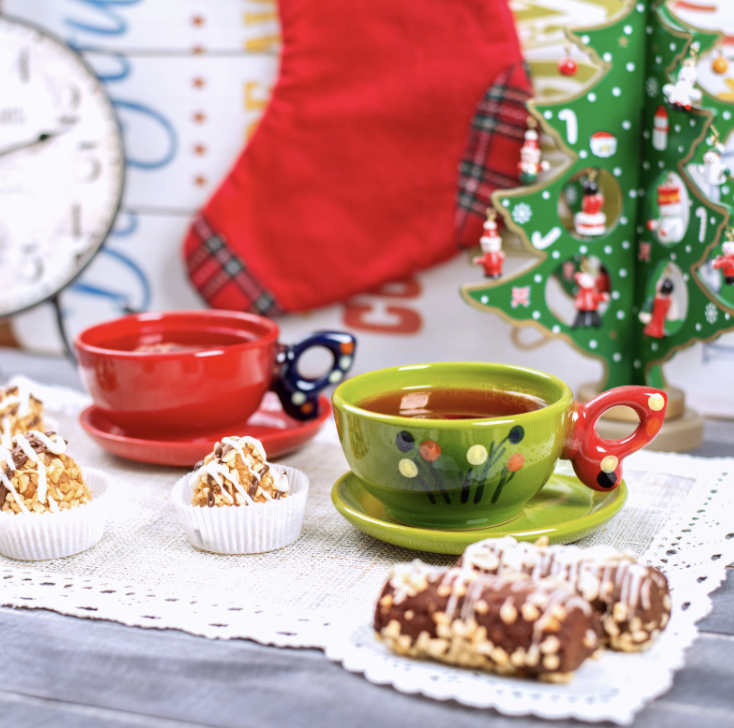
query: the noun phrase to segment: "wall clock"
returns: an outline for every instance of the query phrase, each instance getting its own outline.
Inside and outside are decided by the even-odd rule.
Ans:
[[[101,83],[83,59],[58,38],[28,22],[0,14],[0,317],[11,315],[50,299],[58,305],[57,294],[83,271],[103,243],[112,226],[120,204],[124,178],[124,158],[122,138],[115,111]]]

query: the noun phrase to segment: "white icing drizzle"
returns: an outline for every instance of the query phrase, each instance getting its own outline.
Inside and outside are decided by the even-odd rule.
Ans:
[[[63,438],[56,436],[56,440],[52,440],[46,435],[36,430],[31,430],[28,434],[32,435],[41,442],[43,443],[47,450],[56,455],[60,455],[66,453],[66,443]]]
[[[31,461],[35,462],[37,466],[38,481],[37,492],[39,502],[43,503],[46,499],[48,484],[47,486],[46,470],[44,465],[39,459],[35,451],[23,435],[19,434],[13,437],[13,443],[17,444]]]
[[[272,478],[273,488],[275,490],[282,493],[287,493],[289,490],[289,485],[285,469],[281,470],[274,465],[270,465],[270,470]]]
[[[1,474],[0,472],[0,480],[7,489],[13,496],[15,500],[23,513],[28,513],[28,510],[24,504],[22,499],[15,489],[11,481],[7,476],[4,468]],[[0,451],[0,461],[5,463],[7,468],[11,469],[14,473],[16,469],[10,450],[4,447]]]
[[[228,445],[236,451],[240,456],[242,461],[249,469],[251,473],[259,483],[261,479],[261,475],[254,469],[254,460],[250,454],[245,452],[243,448],[243,443],[247,445],[246,438],[241,438],[226,437],[222,439],[222,445]],[[247,438],[258,444],[262,449],[262,445],[258,441],[251,438]],[[265,460],[264,453],[263,455],[263,460]]]
[[[264,462],[266,461],[266,454],[262,444],[259,440],[248,436],[244,436],[242,437],[226,437],[222,439],[222,444],[231,446],[242,456],[243,460],[245,459],[242,447],[249,444],[254,448]]]
[[[517,542],[512,536],[498,539],[489,539],[470,545],[465,551],[462,564],[466,567],[497,574],[516,572],[525,573],[535,579],[551,576],[562,579],[583,595],[597,595],[602,602],[610,600],[615,590],[620,594],[617,600],[633,611],[640,605],[646,610],[651,607],[650,597],[651,579],[658,575],[637,562],[635,556],[629,553],[621,553],[610,547],[600,546],[584,549],[574,546],[539,546],[531,543]]]

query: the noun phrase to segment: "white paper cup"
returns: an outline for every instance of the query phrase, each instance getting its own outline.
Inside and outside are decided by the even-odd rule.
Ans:
[[[198,549],[221,554],[246,554],[267,552],[287,546],[298,539],[301,532],[309,486],[309,479],[302,471],[285,466],[289,489],[287,498],[249,505],[210,507],[192,506],[193,488],[190,473],[181,478],[173,487],[172,498],[179,520],[190,543]]]
[[[103,536],[107,514],[106,493],[110,484],[110,477],[100,470],[83,468],[83,477],[93,493],[91,502],[57,513],[10,513],[0,512],[0,554],[12,559],[28,561],[46,560],[68,556],[81,552],[97,544]]]

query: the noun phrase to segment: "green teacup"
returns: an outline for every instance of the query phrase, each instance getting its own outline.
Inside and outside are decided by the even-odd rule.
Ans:
[[[333,396],[334,413],[341,444],[352,471],[364,481],[365,488],[382,503],[390,516],[401,523],[426,528],[451,529],[478,529],[507,522],[519,515],[525,505],[548,481],[558,458],[570,459],[581,482],[601,492],[620,485],[623,458],[650,443],[663,423],[667,398],[664,392],[650,387],[620,387],[603,393],[586,405],[574,402],[570,388],[558,378],[535,370],[499,364],[462,362],[427,364],[391,368],[359,375],[340,384]],[[527,396],[543,401],[542,408],[523,413],[473,419],[432,419],[383,414],[363,408],[364,403],[389,393],[434,392],[441,389],[492,390]],[[607,409],[622,405],[632,407],[641,419],[635,433],[619,441],[606,441],[596,434],[596,421]]]

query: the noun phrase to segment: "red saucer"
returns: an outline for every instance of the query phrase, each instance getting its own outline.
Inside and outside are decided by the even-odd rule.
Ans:
[[[319,415],[313,420],[297,421],[285,414],[276,399],[268,393],[260,408],[249,420],[238,425],[229,426],[224,430],[197,436],[175,435],[163,436],[159,439],[142,439],[131,436],[127,431],[109,421],[102,410],[93,405],[84,410],[79,417],[81,425],[96,443],[112,454],[135,461],[160,465],[191,467],[213,450],[215,443],[223,437],[234,435],[254,437],[262,442],[269,459],[291,452],[313,438],[332,411],[328,398],[322,395],[319,400]]]

